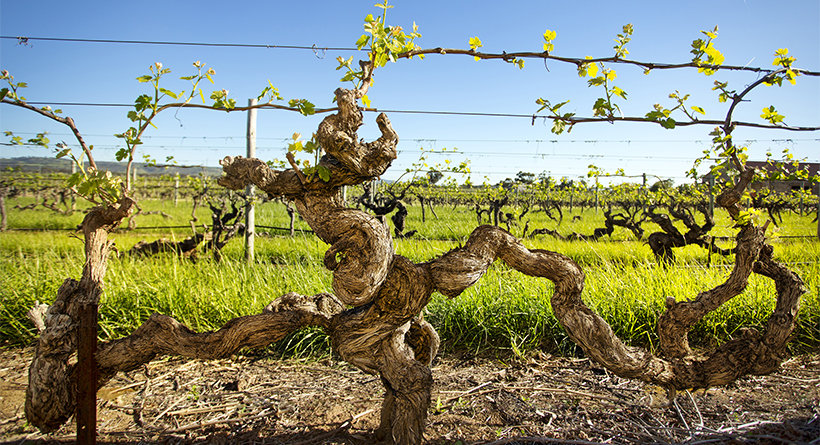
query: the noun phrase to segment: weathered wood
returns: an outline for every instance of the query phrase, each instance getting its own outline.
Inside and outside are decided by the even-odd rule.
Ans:
[[[216,359],[229,357],[242,348],[261,348],[279,340],[291,333],[306,326],[329,326],[331,318],[344,309],[341,303],[330,294],[320,294],[309,297],[290,292],[269,305],[262,314],[246,316],[232,319],[217,331],[197,333],[169,316],[153,313],[147,321],[127,337],[102,343],[97,354],[97,359],[103,378],[108,378],[117,372],[131,370],[162,355],[172,355],[205,359]]]
[[[556,284],[551,300],[554,313],[571,338],[592,358],[619,376],[638,379],[673,389],[701,388],[728,384],[743,375],[774,371],[784,357],[786,341],[793,330],[800,296],[807,290],[797,275],[772,260],[770,254],[739,268],[747,275],[729,279],[715,289],[729,289],[735,287],[734,281],[747,279],[753,264],[756,272],[774,279],[776,283],[778,303],[763,337],[748,329],[741,339],[731,341],[711,353],[699,355],[687,354],[683,357],[656,356],[642,349],[625,346],[604,320],[588,308],[581,299],[584,275],[579,266],[570,259],[560,254],[543,250],[527,250],[513,235],[492,226],[481,226],[475,230],[463,248],[452,251],[430,263],[436,290],[452,298],[476,282],[496,257],[522,273],[547,278]],[[758,238],[740,236],[738,244],[751,251],[756,247],[746,245],[760,242]],[[675,328],[685,336],[689,326],[682,322]],[[712,294],[719,295],[719,291],[713,290]]]
[[[724,249],[715,247],[713,238],[707,235],[714,226],[714,220],[705,204],[699,204],[695,207],[703,216],[705,221],[703,225],[698,225],[692,213],[682,205],[673,205],[668,208],[669,214],[682,222],[688,229],[684,235],[679,232],[668,215],[655,212],[655,206],[650,206],[646,214],[650,219],[661,227],[662,231],[650,234],[647,241],[656,258],[665,265],[673,263],[675,258],[674,248],[684,247],[688,245],[697,245],[707,250],[709,254],[716,253],[725,256],[736,253],[734,248]]]
[[[0,182],[0,231],[5,231],[7,228],[7,219],[6,198],[9,194],[10,186],[6,184]]]
[[[77,433],[77,445],[96,445],[96,426],[97,416],[96,406],[97,384],[99,372],[95,358],[97,349],[98,309],[97,303],[81,304],[78,315],[79,320],[78,339],[78,354],[77,409],[76,413]]]
[[[804,286],[799,277],[773,261],[762,230],[748,223],[738,236],[738,265],[724,284],[701,294],[694,303],[669,302],[660,328],[663,345],[659,355],[623,344],[604,320],[583,303],[584,272],[573,260],[559,253],[528,249],[507,231],[490,225],[477,227],[464,245],[428,262],[417,264],[394,253],[390,232],[376,217],[344,206],[341,196],[342,187],[368,181],[383,173],[395,158],[398,138],[384,113],[376,119],[383,136],[370,143],[361,142],[355,132],[362,125],[362,115],[355,102],[361,91],[336,90],[340,113],[324,118],[316,137],[327,153],[319,163],[331,172],[330,181],[307,177],[296,170],[275,171],[258,159],[226,157],[221,163],[225,174],[218,183],[235,191],[253,184],[268,194],[290,200],[320,239],[330,245],[323,262],[333,274],[333,292],[307,297],[291,292],[273,301],[262,314],[236,318],[215,332],[196,333],[168,316],[154,314],[130,336],[101,344],[95,357],[102,373],[96,384],[101,385],[116,372],[132,369],[162,354],[211,359],[227,357],[242,348],[261,348],[305,326],[319,326],[328,333],[335,353],[364,372],[379,376],[386,390],[376,439],[401,444],[421,444],[433,379],[430,366],[439,346],[438,334],[420,315],[435,290],[452,299],[477,282],[497,258],[526,275],[546,278],[555,284],[551,299],[554,314],[572,339],[587,355],[619,376],[643,380],[671,389],[698,388],[726,384],[744,374],[772,372],[783,358]],[[75,346],[76,304],[97,299],[102,276],[107,245],[102,234],[86,233],[87,256],[104,260],[101,265],[89,260],[82,281],[66,280],[48,314],[31,371],[26,413],[30,421],[43,430],[54,429],[67,419],[73,409],[77,375],[67,361]],[[695,355],[684,338],[695,320],[743,290],[752,271],[774,279],[778,296],[777,306],[763,335],[751,330],[708,354]],[[738,204],[742,183],[717,199],[737,219],[741,210]],[[744,171],[743,182],[752,177]]]
[[[142,240],[136,243],[126,254],[136,256],[151,256],[163,252],[174,252],[182,256],[189,256],[193,254],[201,242],[206,239],[206,234],[198,233],[196,235],[177,242],[164,238],[149,242]]]
[[[741,229],[739,234],[734,267],[730,275],[724,283],[712,289],[701,293],[692,301],[676,302],[673,297],[668,297],[666,303],[666,311],[660,318],[658,322],[659,345],[661,354],[670,358],[682,358],[692,354],[688,341],[687,335],[692,326],[699,321],[707,314],[739,294],[746,288],[753,266],[764,243],[764,231],[751,225],[747,225]]]
[[[38,340],[33,360],[29,370],[29,384],[27,388],[25,412],[28,420],[43,431],[53,431],[64,423],[76,410],[77,373],[76,364],[69,364],[69,359],[77,350],[77,332],[80,306],[91,304],[98,304],[112,243],[107,238],[108,233],[134,210],[134,201],[124,197],[118,204],[94,208],[86,215],[81,225],[85,238],[86,261],[80,281],[67,279],[59,289],[55,301],[46,312],[44,323],[45,327]]]

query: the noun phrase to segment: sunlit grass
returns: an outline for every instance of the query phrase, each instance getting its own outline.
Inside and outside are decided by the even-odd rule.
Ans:
[[[242,240],[234,240],[225,248],[223,262],[215,262],[206,254],[193,261],[168,254],[149,258],[111,257],[100,309],[100,336],[103,340],[128,335],[154,312],[170,315],[197,331],[217,329],[234,317],[259,313],[271,300],[292,291],[307,295],[331,291],[331,274],[321,263],[327,246],[313,235],[297,232],[297,236],[258,237],[254,264],[245,263]],[[733,257],[709,256],[703,249],[693,246],[676,250],[677,262],[667,268],[659,267],[648,247],[625,231],[613,239],[596,242],[568,242],[546,236],[524,239],[526,246],[560,252],[581,264],[586,275],[584,301],[611,325],[619,337],[629,344],[651,348],[657,345],[656,323],[668,296],[679,301],[696,298],[698,294],[723,282],[730,272]],[[521,354],[536,348],[565,354],[580,353],[553,316],[549,301],[554,287],[548,280],[527,277],[499,262],[474,286],[453,300],[436,293],[424,313],[441,334],[444,352],[461,349],[476,351],[503,350]],[[51,303],[65,278],[79,278],[84,260],[82,242],[73,231],[13,232],[0,233],[0,340],[1,344],[23,344],[34,340],[33,327],[24,314],[36,301]],[[741,326],[763,329],[774,307],[775,289],[770,280],[753,274],[745,292],[703,319],[689,334],[694,347],[712,347],[731,338]],[[791,346],[796,353],[816,349],[820,343],[820,244],[817,240],[774,237],[775,258],[786,263],[805,280],[809,292],[803,296],[798,323]],[[412,207],[408,228],[421,232],[411,239],[394,240],[396,251],[416,262],[428,261],[464,243],[476,224],[475,215],[465,209],[437,209],[439,220],[428,213],[427,223],[422,226],[417,208]],[[274,346],[272,351],[294,353],[328,353],[327,337],[315,328],[291,336]],[[258,224],[286,228],[290,221],[282,203],[266,203],[257,210]],[[135,231],[112,234],[119,252],[125,252],[141,239],[153,240],[160,235],[151,232]],[[187,224],[191,208],[179,209],[148,201],[142,209],[161,209],[173,217],[168,225]],[[586,210],[580,222],[563,222],[559,229],[589,233],[599,223],[592,210]],[[781,233],[811,233],[810,218],[786,216]],[[180,240],[190,235],[189,228],[165,230],[162,236]],[[150,214],[161,222],[170,218]],[[734,231],[728,224],[721,230]]]

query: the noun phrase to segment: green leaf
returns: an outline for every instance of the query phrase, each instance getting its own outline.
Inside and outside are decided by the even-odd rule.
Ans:
[[[323,165],[318,165],[317,168],[317,172],[319,176],[324,182],[328,182],[331,178],[331,173],[329,169]]]
[[[116,152],[115,157],[117,161],[121,161],[125,159],[129,156],[129,151],[125,148],[121,148]]]
[[[366,46],[370,38],[371,37],[366,34],[364,34],[356,41],[356,45],[357,49],[361,50],[362,48]]]
[[[588,64],[583,64],[586,66],[587,74],[591,77],[596,77],[598,72],[598,65],[594,63],[586,63]]]
[[[775,109],[773,105],[763,109],[763,114],[760,115],[760,117],[766,120],[775,125],[783,122],[785,116],[779,114]]]
[[[796,76],[799,74],[791,69],[787,69],[785,76],[786,78],[790,83],[790,84],[795,85],[796,83]]]
[[[483,46],[483,45],[478,37],[477,36],[469,39],[469,45],[472,50],[476,50],[478,48]]]
[[[609,103],[603,98],[598,98],[593,106],[593,116],[604,116],[608,115],[611,110]]]
[[[297,108],[300,113],[305,116],[311,115],[315,114],[315,105],[308,101],[304,99],[293,99],[289,101],[289,107]]]
[[[4,99],[8,94],[9,90],[8,88],[3,88],[1,89],[0,90],[0,100]]]
[[[159,90],[160,92],[169,96],[175,99],[179,98],[178,97],[177,94],[176,94],[171,91],[164,88],[159,88]]]
[[[696,106],[692,106],[691,109],[697,113],[702,114],[700,115],[705,115],[705,112],[703,108]]]
[[[288,145],[288,151],[291,152],[299,152],[304,150],[304,146],[302,141],[295,141],[295,142]]]
[[[84,178],[84,174],[81,172],[77,172],[73,174],[68,178],[67,183],[68,187],[74,187],[80,183]]]
[[[545,42],[543,46],[544,51],[549,52],[554,51],[554,46],[552,42],[556,37],[556,31],[546,30],[543,36]]]
[[[135,101],[135,107],[138,112],[146,109],[150,107],[152,100],[150,96],[143,94],[138,97]]]
[[[150,81],[154,78],[150,75],[142,75],[144,76],[137,77],[136,80],[141,83],[151,82]]]

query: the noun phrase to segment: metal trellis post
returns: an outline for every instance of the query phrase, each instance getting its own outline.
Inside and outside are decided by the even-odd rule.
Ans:
[[[251,184],[246,187],[246,194],[248,201],[246,208],[245,250],[245,258],[248,263],[252,263],[254,259],[255,212],[253,199],[255,190],[255,186]],[[247,158],[255,158],[256,140],[256,133],[257,111],[255,108],[248,109],[247,134]],[[248,101],[248,107],[253,107],[257,104],[257,99],[253,98]]]

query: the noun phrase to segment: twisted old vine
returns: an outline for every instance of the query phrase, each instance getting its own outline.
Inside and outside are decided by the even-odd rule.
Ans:
[[[228,157],[221,161],[225,174],[218,183],[230,189],[241,189],[251,183],[270,195],[289,198],[320,239],[330,245],[323,262],[333,273],[333,292],[309,296],[289,293],[274,300],[261,314],[236,318],[216,332],[195,333],[169,316],[154,314],[130,336],[98,345],[99,387],[117,372],[133,369],[159,356],[168,354],[207,359],[228,357],[242,348],[261,348],[305,326],[319,326],[329,334],[335,353],[365,372],[380,376],[386,390],[376,439],[401,444],[421,444],[432,385],[431,363],[440,344],[434,328],[419,315],[435,290],[452,299],[477,282],[497,258],[524,274],[546,278],[555,284],[551,301],[554,313],[571,338],[595,360],[619,376],[638,379],[674,390],[726,384],[745,374],[768,374],[779,366],[797,314],[799,298],[806,289],[797,275],[772,260],[770,247],[765,243],[764,229],[747,222],[737,237],[737,264],[725,283],[686,302],[667,301],[667,311],[659,320],[660,349],[658,355],[624,345],[602,318],[590,310],[581,300],[585,273],[572,259],[553,251],[527,249],[519,240],[496,226],[478,226],[464,246],[419,265],[394,253],[390,232],[372,215],[342,206],[340,187],[357,184],[383,174],[395,158],[398,137],[384,113],[376,119],[383,136],[370,143],[359,142],[356,132],[362,123],[355,90],[336,90],[339,113],[326,117],[317,130],[318,139],[327,152],[320,163],[331,172],[330,179],[308,178],[297,169],[273,170],[260,160]],[[73,330],[72,309],[82,298],[83,281],[67,280],[45,317],[45,326],[31,370],[26,409],[28,420],[46,432],[64,423],[75,410],[73,393],[78,377],[67,359],[75,346],[65,334]],[[695,354],[685,341],[689,328],[707,313],[743,290],[752,272],[774,279],[777,290],[777,306],[763,334],[751,329],[707,355]],[[719,204],[736,215],[741,192],[751,178],[752,170],[745,171],[737,185],[720,196]],[[98,220],[91,213],[82,224],[94,234],[93,227],[107,227],[131,209],[125,202],[118,211]],[[87,246],[104,259],[109,245],[104,238],[87,237]],[[89,276],[105,272],[87,264]]]
[[[779,57],[784,69],[768,74],[738,94],[719,87],[733,101],[717,141],[740,173],[734,186],[724,191],[716,200],[739,224],[735,267],[724,283],[682,303],[669,298],[658,324],[660,343],[657,354],[624,345],[602,318],[587,307],[582,300],[584,272],[573,260],[559,253],[529,249],[509,233],[495,226],[477,226],[465,244],[425,263],[415,263],[395,253],[389,231],[375,216],[343,206],[341,187],[364,183],[382,175],[396,158],[399,138],[384,112],[376,118],[382,137],[365,144],[356,134],[364,120],[357,101],[365,101],[373,69],[386,63],[385,41],[391,45],[391,59],[427,54],[467,54],[480,59],[498,58],[522,66],[524,57],[548,58],[577,64],[581,70],[602,62],[642,64],[621,58],[632,27],[625,27],[614,59],[565,59],[549,56],[555,33],[546,33],[545,53],[484,54],[476,51],[481,41],[471,39],[471,51],[414,49],[412,42],[395,46],[397,31],[368,16],[366,28],[372,32],[371,59],[357,71],[343,58],[339,64],[349,69],[349,80],[358,80],[356,89],[336,89],[337,113],[325,117],[315,135],[325,153],[312,175],[301,171],[290,157],[292,169],[274,170],[261,160],[227,156],[222,162],[224,174],[218,184],[235,191],[252,184],[269,195],[292,200],[300,214],[320,239],[329,245],[323,263],[333,273],[332,292],[306,296],[291,292],[273,300],[261,314],[235,318],[217,331],[197,333],[168,316],[155,313],[130,336],[97,344],[95,370],[83,376],[72,357],[83,334],[78,319],[85,306],[98,303],[111,244],[107,234],[135,209],[134,201],[109,182],[91,191],[104,201],[82,221],[87,259],[81,280],[66,279],[51,307],[39,306],[29,313],[41,333],[30,371],[26,399],[26,419],[43,431],[54,431],[77,411],[77,392],[104,385],[116,372],[132,370],[162,354],[208,359],[229,357],[242,348],[261,348],[305,326],[321,326],[329,335],[334,352],[364,372],[379,376],[386,390],[376,440],[402,444],[421,444],[433,381],[430,365],[440,345],[437,333],[420,314],[435,291],[453,299],[478,281],[497,258],[526,275],[546,278],[554,284],[551,302],[554,314],[571,338],[587,355],[619,376],[637,379],[675,390],[728,384],[742,375],[771,373],[783,360],[805,286],[799,276],[772,260],[772,247],[765,242],[764,228],[741,216],[740,197],[755,173],[740,162],[728,136],[736,125],[755,125],[732,121],[732,110],[754,86],[796,75],[784,53]],[[747,328],[741,336],[706,354],[697,353],[688,346],[687,332],[699,319],[744,290],[752,272],[774,280],[778,302],[763,333]],[[609,100],[602,102],[600,118],[578,118],[539,98],[540,102],[553,113],[556,133],[577,123],[625,120],[613,116],[612,95],[623,94],[603,81]],[[20,84],[3,89],[2,102],[26,108],[70,126],[92,165],[87,177],[102,180],[89,151],[70,118],[59,118],[52,111],[34,108],[15,94]],[[171,106],[155,104],[149,117],[135,112],[131,119],[141,125],[121,135],[131,148],[129,163],[140,135],[156,113]],[[142,81],[156,82],[168,71],[158,64]],[[639,119],[674,127],[667,114],[658,114]],[[687,66],[714,69],[697,58]],[[222,94],[214,107],[228,109],[226,103]],[[196,81],[206,78],[198,61]],[[665,69],[678,67],[653,64],[646,69]],[[708,123],[712,121],[695,121],[679,125]],[[803,131],[817,128],[788,128]]]

